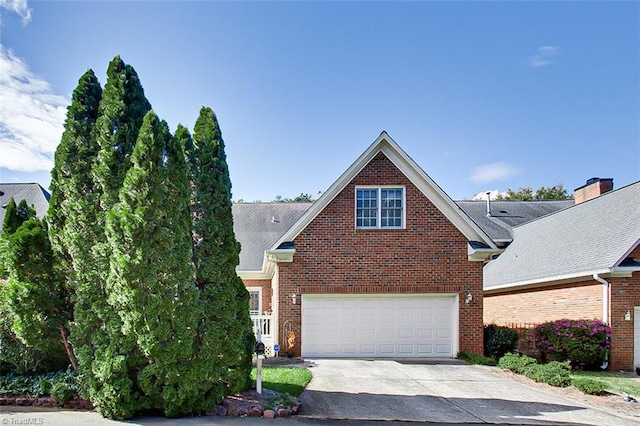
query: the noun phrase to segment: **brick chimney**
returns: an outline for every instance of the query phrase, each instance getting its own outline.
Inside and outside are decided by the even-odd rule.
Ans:
[[[574,190],[574,195],[575,205],[597,197],[609,191],[613,190],[613,178],[601,178],[595,177],[587,180],[586,184]]]

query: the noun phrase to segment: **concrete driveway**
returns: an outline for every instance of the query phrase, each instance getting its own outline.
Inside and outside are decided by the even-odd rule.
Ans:
[[[322,359],[313,361],[313,379],[301,396],[302,408],[300,415],[312,418],[363,420],[388,420],[441,423],[473,423],[555,425],[640,425],[637,420],[593,408],[565,398],[514,382],[496,373],[493,367],[467,365],[454,360],[433,361],[429,364],[380,360],[337,360]]]

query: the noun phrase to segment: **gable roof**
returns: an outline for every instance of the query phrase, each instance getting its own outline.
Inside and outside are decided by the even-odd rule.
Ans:
[[[487,216],[487,208],[486,201],[466,201],[456,201],[457,205],[479,226],[499,245],[508,244],[512,239],[512,234],[513,228],[544,216],[572,206],[575,204],[574,200],[525,201],[490,201],[491,216]]]
[[[612,274],[621,273],[629,267],[621,265],[640,242],[640,182],[635,183],[517,227],[513,231],[513,241],[498,258],[489,262],[484,268],[484,291],[498,290],[503,288],[536,286],[553,283],[575,281],[590,277],[594,274]]]
[[[463,211],[391,138],[384,130],[380,135],[369,147],[329,188],[305,213],[297,222],[272,245],[271,249],[276,250],[283,244],[293,241],[317,216],[353,179],[380,152],[384,154],[418,189],[424,196],[428,198],[469,241],[479,243],[468,246],[470,256],[477,251],[478,246],[483,248],[481,250],[497,251],[497,247],[488,235],[474,222]]]
[[[237,203],[232,206],[234,225],[234,231],[237,241],[241,243],[240,262],[236,269],[238,271],[262,271],[265,254],[265,250],[269,249],[278,239],[287,230],[309,209],[312,203]]]
[[[6,211],[6,207],[12,197],[17,205],[24,198],[29,206],[34,206],[36,210],[36,215],[41,218],[46,214],[48,208],[48,204],[51,196],[49,192],[36,183],[0,183],[0,231],[1,233]]]

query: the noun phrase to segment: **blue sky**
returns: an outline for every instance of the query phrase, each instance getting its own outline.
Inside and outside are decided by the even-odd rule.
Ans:
[[[277,195],[288,197],[325,190],[384,130],[454,199],[469,199],[480,192],[562,184],[570,192],[593,176],[614,178],[615,188],[640,180],[640,2],[291,2],[141,1],[133,2],[0,0],[0,182],[38,182],[48,188],[53,154],[58,143],[71,94],[85,70],[92,67],[104,87],[108,62],[117,54],[136,69],[153,108],[174,129],[179,122],[192,129],[201,105],[213,107],[221,124],[233,185],[233,199],[272,201]]]

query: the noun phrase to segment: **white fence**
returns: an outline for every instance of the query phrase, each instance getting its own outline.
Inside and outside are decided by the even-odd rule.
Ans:
[[[251,315],[254,333],[256,337],[256,340],[261,340],[265,346],[265,355],[269,357],[275,356],[275,353],[273,349],[275,343],[275,325],[271,315]]]

